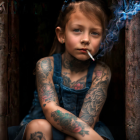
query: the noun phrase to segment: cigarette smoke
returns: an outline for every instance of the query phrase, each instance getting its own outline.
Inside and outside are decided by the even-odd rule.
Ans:
[[[96,59],[98,59],[106,54],[106,52],[112,51],[110,50],[113,48],[114,42],[117,42],[119,37],[120,30],[125,26],[125,22],[126,20],[130,21],[133,17],[133,15],[136,15],[140,10],[140,3],[139,1],[137,2],[132,1],[134,0],[129,0],[129,3],[127,4],[126,0],[120,0],[118,3],[118,5],[114,5],[113,9],[114,9],[113,15],[114,13],[114,18],[110,20],[109,24],[107,28],[107,33],[105,38],[102,42],[100,46],[100,48],[101,52],[96,56]]]

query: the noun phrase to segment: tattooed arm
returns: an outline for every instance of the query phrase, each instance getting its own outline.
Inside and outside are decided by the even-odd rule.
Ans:
[[[52,125],[57,129],[77,139],[78,140],[84,140],[86,139],[91,140],[95,139],[96,140],[103,140],[96,132],[83,121],[68,111],[58,106],[59,104],[57,94],[55,90],[55,89],[52,77],[53,77],[53,57],[46,57],[48,58],[44,58],[38,61],[36,65],[36,71],[37,87],[39,100],[43,111],[46,118],[48,122]]]
[[[107,89],[110,81],[111,75],[110,69],[105,65],[102,63],[95,68],[95,72],[93,74],[93,81],[91,87],[85,97],[83,105],[81,111],[79,115],[79,118],[85,122],[91,127],[94,128],[94,126],[98,118],[105,101],[107,96]],[[69,136],[64,140],[75,140],[75,139]]]
[[[96,67],[95,72],[93,72],[93,81],[91,87],[87,93],[85,97],[83,105],[81,111],[79,115],[79,118],[83,120],[85,122],[90,126],[93,128],[98,118],[104,104],[107,96],[107,91],[109,83],[111,78],[111,74],[110,69],[104,64],[102,63]]]

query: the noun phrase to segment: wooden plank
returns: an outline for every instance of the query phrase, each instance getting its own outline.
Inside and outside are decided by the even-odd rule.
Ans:
[[[7,140],[7,117],[3,116],[0,116],[0,139],[3,140]]]
[[[8,10],[7,9],[8,5],[7,0],[4,0],[5,4],[4,4],[6,11],[0,14],[0,134],[1,138],[0,139],[5,140],[7,139],[7,118],[6,116],[8,112],[8,91],[7,86],[8,88],[7,79],[7,68],[8,52],[8,13],[7,15]]]
[[[9,126],[18,125],[19,123],[19,22],[18,15],[15,10],[14,0],[10,0],[9,3],[9,8],[8,5],[8,0],[4,0],[5,4],[5,6],[4,4],[6,10],[4,13],[0,14],[0,135],[2,140],[7,140],[7,127]]]
[[[8,125],[18,125],[19,123],[19,19],[17,11],[15,11],[15,6],[14,0],[10,0],[12,1],[9,1],[9,19],[8,17],[9,23],[8,21],[9,31],[8,29],[9,34],[8,55],[9,53],[8,58],[8,86],[9,104],[9,110],[10,120],[12,120],[11,124],[9,121]],[[18,2],[17,4],[16,6],[18,6]]]
[[[139,140],[140,138],[140,13],[136,14],[138,15],[133,16],[133,18],[129,24],[128,20],[126,23],[125,36],[126,34],[125,45],[125,68],[125,76],[126,82],[125,87],[125,91],[126,113],[125,121],[126,129],[126,139],[129,140]]]
[[[7,85],[7,66],[8,50],[8,43],[6,42],[8,39],[7,32],[6,32],[8,27],[6,26],[7,24],[7,15],[5,14],[0,14],[0,115],[6,115],[8,110],[8,100]]]

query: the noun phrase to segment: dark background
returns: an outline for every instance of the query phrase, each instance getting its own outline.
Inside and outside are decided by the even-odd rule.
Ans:
[[[50,1],[41,1],[37,0],[33,2],[28,0],[20,0],[19,11],[19,30],[20,54],[19,52],[20,60],[20,121],[27,115],[32,103],[33,95],[35,88],[35,78],[34,71],[36,63],[40,58],[45,57],[49,54],[50,49],[52,45],[55,33],[55,24],[60,10],[64,0]],[[100,120],[106,124],[109,128],[113,135],[116,140],[125,140],[125,102],[124,98],[125,88],[125,58],[124,56],[125,46],[124,42],[125,38],[125,31],[123,27],[120,34],[119,40],[114,46],[111,52],[107,53],[101,60],[105,62],[110,68],[112,73],[112,78],[109,86],[108,93],[108,97],[102,111],[100,116]],[[108,0],[108,7],[113,1]]]

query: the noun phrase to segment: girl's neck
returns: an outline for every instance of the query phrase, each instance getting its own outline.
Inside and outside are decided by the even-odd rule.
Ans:
[[[90,60],[84,61],[79,60],[74,57],[70,54],[65,52],[65,53],[62,54],[62,67],[66,69],[68,69],[72,72],[70,73],[74,73],[83,72],[87,70],[90,64]]]

